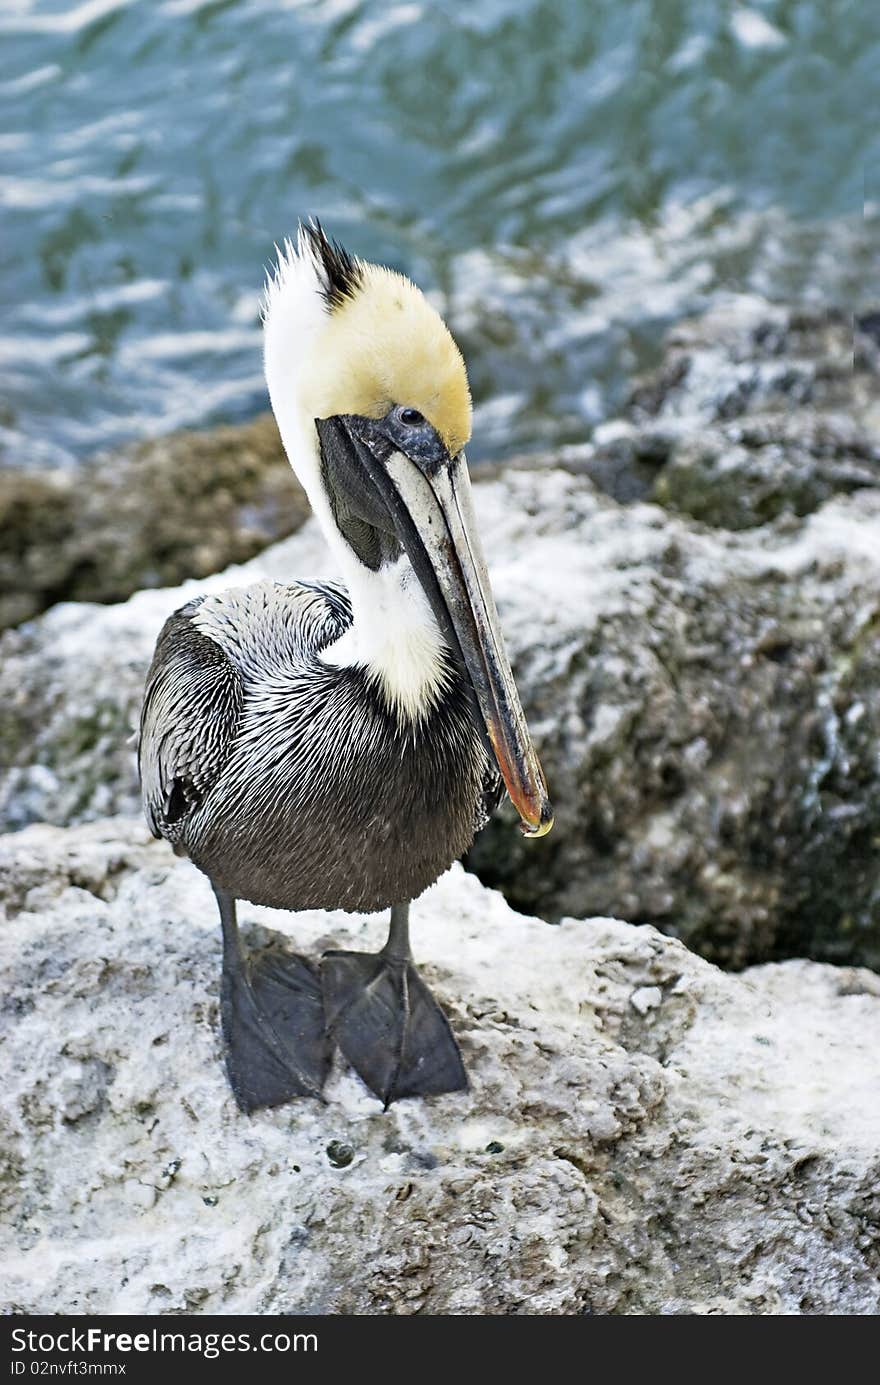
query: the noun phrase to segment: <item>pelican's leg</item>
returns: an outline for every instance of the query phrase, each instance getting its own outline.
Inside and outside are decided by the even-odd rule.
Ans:
[[[327,1039],[320,982],[314,969],[301,956],[265,951],[249,957],[243,952],[237,924],[235,898],[214,884],[223,930],[223,967],[221,987],[221,1020],[227,1071],[237,1103],[243,1111],[280,1105],[297,1096],[319,1097],[330,1066],[330,1047]]]
[[[345,1057],[386,1107],[401,1097],[430,1095],[466,1089],[467,1079],[458,1047],[446,1017],[412,964],[408,928],[409,903],[392,908],[388,939],[380,954],[334,951],[323,954],[321,973],[327,1026]]]

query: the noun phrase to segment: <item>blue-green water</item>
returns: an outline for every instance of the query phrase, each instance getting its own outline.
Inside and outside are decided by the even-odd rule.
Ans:
[[[256,304],[265,262],[300,214],[315,213],[353,250],[401,266],[437,295],[468,355],[478,409],[472,457],[580,438],[617,406],[633,372],[653,359],[663,324],[725,289],[853,301],[867,289],[873,221],[864,217],[866,171],[877,164],[880,5],[864,0],[755,0],[747,7],[718,0],[475,0],[471,3],[382,3],[378,0],[72,0],[0,2],[0,441],[7,463],[68,462],[98,446],[187,424],[242,417],[263,406]]]

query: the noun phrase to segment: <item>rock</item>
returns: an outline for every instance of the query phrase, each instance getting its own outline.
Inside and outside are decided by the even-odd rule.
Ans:
[[[612,424],[612,438],[603,446],[603,429],[588,471],[602,485],[602,462],[610,450],[619,460],[610,492],[620,499],[630,498],[620,491],[636,482],[638,495],[715,526],[736,530],[761,525],[786,513],[802,516],[814,511],[831,496],[880,486],[880,354],[867,329],[873,319],[868,315],[854,326],[852,317],[827,309],[791,311],[748,298],[735,298],[694,320],[679,324],[669,335],[661,369],[635,387],[628,405],[628,420]],[[654,472],[646,474],[643,459],[653,448]]]
[[[22,622],[39,613],[64,593],[70,579],[71,563],[66,553],[72,534],[72,514],[76,493],[75,477],[65,472],[21,472],[5,469],[0,471],[0,630]]]
[[[681,418],[714,422],[754,413],[801,409],[853,414],[876,435],[878,426],[877,395],[878,356],[869,313],[854,321],[852,313],[826,306],[787,308],[754,296],[733,294],[720,297],[708,311],[677,323],[666,336],[661,367],[637,383],[623,412],[636,422]]]
[[[0,840],[4,1043],[3,1310],[8,1313],[627,1314],[872,1314],[880,1310],[880,1109],[880,980],[864,971],[794,961],[728,977],[654,930],[598,918],[553,926],[519,915],[457,865],[421,900],[413,915],[419,963],[450,1014],[471,1075],[469,1093],[382,1108],[338,1058],[323,1104],[306,1101],[248,1118],[236,1110],[222,1068],[218,1027],[219,932],[208,882],[136,822],[118,819],[65,830],[40,825]],[[269,939],[317,954],[330,945],[374,947],[385,930],[380,917],[283,913],[243,906],[250,944]]]
[[[733,535],[706,529],[646,504],[619,505],[598,494],[587,478],[560,471],[515,469],[475,486],[475,499],[505,630],[529,720],[542,753],[557,810],[556,828],[540,843],[522,840],[502,815],[479,837],[468,864],[520,909],[550,918],[612,914],[672,931],[710,958],[731,966],[794,955],[880,966],[880,772],[876,756],[880,733],[880,491],[832,499],[811,516]],[[319,575],[333,569],[313,521],[241,569],[184,588],[142,593],[117,606],[63,605],[4,637],[0,651],[0,811],[10,829],[39,819],[65,824],[138,809],[131,736],[153,642],[165,616],[194,593],[256,578]]]
[[[581,539],[555,569],[555,584],[536,571],[534,602],[507,587],[504,620],[514,648],[528,715],[537,731],[557,808],[557,826],[543,845],[508,837],[496,819],[476,842],[469,864],[519,907],[549,917],[611,913],[673,931],[705,956],[730,966],[795,954],[880,966],[880,859],[874,846],[880,831],[880,641],[880,491],[830,502],[810,518],[728,536],[664,518],[654,506],[617,507],[580,489],[581,516],[567,536]]]
[[[671,445],[665,466],[655,480],[652,495],[662,506],[712,525],[733,530],[759,526],[787,513],[799,516],[811,513],[834,494],[848,494],[880,485],[880,440],[874,445],[846,416],[770,414],[714,429],[703,429]]]
[[[0,628],[19,623],[61,600],[119,601],[141,588],[176,584],[190,577],[203,577],[231,563],[246,561],[272,542],[295,531],[309,512],[307,501],[283,455],[274,421],[268,413],[250,424],[217,428],[205,433],[183,432],[143,443],[119,453],[96,458],[75,473],[5,470],[0,480]]]

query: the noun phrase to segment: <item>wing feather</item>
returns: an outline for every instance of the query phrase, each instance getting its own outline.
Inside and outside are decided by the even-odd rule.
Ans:
[[[178,610],[167,620],[159,636],[147,678],[139,730],[138,763],[145,816],[154,835],[176,841],[181,837],[186,816],[199,804],[222,771],[239,723],[243,700],[241,675],[221,647],[193,624],[192,617],[201,603],[201,598]]]

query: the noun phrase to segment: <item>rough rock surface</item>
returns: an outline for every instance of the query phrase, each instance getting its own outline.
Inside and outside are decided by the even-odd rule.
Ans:
[[[416,908],[414,936],[423,970],[450,1012],[472,1078],[470,1093],[382,1109],[340,1064],[320,1105],[308,1101],[248,1118],[236,1111],[220,1063],[217,1016],[219,940],[208,883],[163,844],[149,843],[140,824],[117,820],[64,831],[39,825],[0,841],[2,896],[8,912],[0,936],[6,986],[3,1007],[3,1307],[6,1312],[474,1314],[872,1314],[880,1310],[880,984],[872,973],[793,961],[727,977],[652,929],[600,919],[549,926],[512,913],[503,900],[456,866]],[[379,918],[280,913],[245,907],[252,943],[278,928],[314,955],[329,944],[373,947],[384,930]]]
[[[733,535],[707,530],[644,504],[621,506],[597,493],[587,478],[549,471],[514,471],[475,487],[475,499],[514,665],[558,807],[555,831],[538,843],[520,840],[498,819],[479,838],[470,863],[488,882],[500,886],[516,907],[548,917],[612,914],[671,930],[709,957],[734,966],[791,955],[880,964],[880,766],[880,491],[832,500],[811,516]],[[311,576],[331,569],[313,522],[244,568],[182,589],[141,593],[119,606],[64,605],[3,638],[0,680],[0,809],[9,828],[42,819],[61,824],[138,809],[131,737],[153,641],[166,615],[195,591],[252,579],[257,574]]]
[[[789,310],[752,297],[734,296],[698,318],[679,323],[667,338],[662,366],[635,386],[623,417],[598,428],[590,444],[566,449],[556,461],[592,478],[601,489],[621,502],[647,499],[716,527],[735,530],[762,525],[784,515],[807,515],[832,496],[880,486],[880,354],[873,317],[859,319],[828,309]]]
[[[247,425],[220,427],[205,433],[182,432],[96,459],[74,472],[0,470],[0,629],[26,620],[60,600],[119,601],[142,587],[169,585],[215,572],[229,564],[247,560],[270,543],[296,531],[308,513],[308,502],[285,460],[273,418],[268,414]]]
[[[662,417],[701,418],[708,422],[805,405],[810,410],[847,413],[876,434],[880,420],[876,383],[880,369],[877,328],[870,313],[854,319],[852,313],[823,306],[786,307],[749,295],[722,296],[705,314],[676,323],[666,338],[661,369],[634,387],[626,412],[636,420]]]
[[[501,886],[514,904],[544,915],[610,913],[671,929],[707,956],[734,966],[789,954],[880,964],[880,861],[875,846],[880,825],[880,542],[880,491],[826,505],[805,522],[723,536],[664,521],[654,507],[611,508],[581,494],[580,546],[565,578],[578,614],[556,607],[559,626],[540,622],[540,586],[528,621],[517,618],[526,601],[514,603],[506,623],[514,636],[529,715],[540,730],[558,809],[558,826],[539,855],[528,842],[506,843],[495,822],[478,840],[471,863],[488,882]]]

